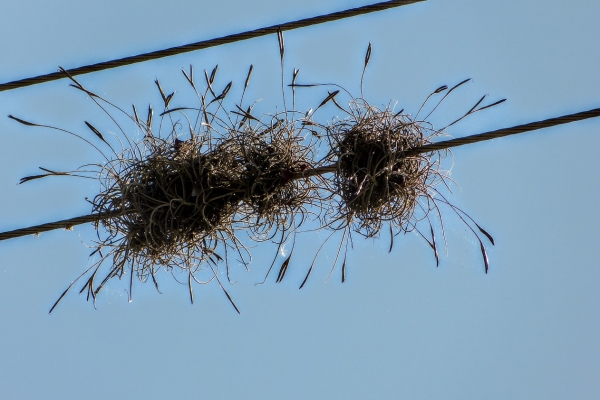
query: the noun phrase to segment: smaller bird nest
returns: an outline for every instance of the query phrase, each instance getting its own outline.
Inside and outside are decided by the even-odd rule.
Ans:
[[[286,119],[284,114],[271,117],[269,123],[258,123],[254,126],[246,125],[243,130],[237,130],[231,133],[231,139],[222,145],[227,151],[238,155],[242,178],[244,182],[243,207],[240,213],[244,218],[244,226],[249,229],[254,239],[259,241],[271,239],[278,231],[290,230],[293,223],[301,223],[296,220],[295,215],[306,213],[306,206],[311,203],[316,190],[314,182],[309,179],[302,179],[300,173],[312,165],[313,147],[310,143],[306,144],[296,129],[296,121]]]
[[[389,107],[383,110],[372,106],[363,100],[353,102],[350,107],[352,117],[332,123],[329,129],[333,142],[331,156],[337,158],[337,171],[334,183],[335,190],[339,197],[333,220],[342,223],[341,227],[351,224],[355,231],[367,237],[377,236],[384,224],[388,223],[398,230],[407,231],[412,229],[418,219],[424,218],[423,214],[416,218],[418,210],[427,213],[430,208],[426,205],[419,207],[419,201],[428,198],[430,189],[442,181],[446,176],[440,168],[440,152],[415,155],[404,155],[408,150],[428,144],[431,138],[439,134],[427,122],[413,120],[408,114],[396,113]]]

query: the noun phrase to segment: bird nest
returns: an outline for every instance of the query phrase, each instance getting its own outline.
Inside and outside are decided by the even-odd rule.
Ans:
[[[340,228],[351,223],[355,231],[367,237],[376,236],[385,224],[390,224],[398,230],[407,231],[414,227],[418,219],[423,218],[422,212],[415,218],[415,212],[424,210],[421,200],[428,199],[432,188],[444,180],[446,173],[441,167],[440,162],[446,152],[439,152],[413,155],[405,152],[430,143],[432,138],[439,136],[440,132],[433,129],[428,122],[414,120],[407,114],[394,112],[391,108],[381,109],[372,106],[363,100],[352,102],[350,109],[350,117],[333,123],[329,128],[329,134],[333,143],[330,157],[337,159],[337,171],[334,181],[334,190],[339,197],[332,221],[341,221]]]
[[[215,264],[224,258],[218,253],[224,247],[243,248],[238,236],[240,230],[249,233],[255,241],[269,240],[278,232],[288,230],[301,224],[294,216],[304,213],[316,189],[312,179],[300,179],[295,175],[311,166],[312,149],[298,137],[295,122],[282,119],[275,117],[265,116],[269,123],[241,124],[237,128],[232,123],[222,135],[210,127],[203,135],[193,134],[183,141],[173,134],[163,139],[148,133],[143,140],[104,165],[101,170],[100,179],[103,189],[93,200],[93,211],[103,216],[101,223],[108,234],[101,241],[101,247],[112,247],[113,266],[108,276],[122,275],[125,264],[143,281],[151,277],[156,283],[155,274],[159,267],[189,271],[191,277],[205,261]],[[101,287],[89,287],[94,296]]]
[[[221,147],[205,150],[203,140],[195,137],[185,141],[169,140],[147,137],[144,141],[144,153],[127,152],[103,167],[101,179],[103,190],[93,199],[94,211],[106,215],[117,215],[101,220],[109,235],[104,241],[111,244],[118,239],[115,264],[120,265],[124,258],[134,259],[139,267],[138,274],[144,275],[155,265],[178,266],[188,270],[192,264],[187,260],[189,254],[211,255],[210,251],[221,238],[231,236],[233,219],[244,193],[243,181],[236,155]]]
[[[263,241],[271,239],[278,231],[291,229],[296,220],[295,215],[306,214],[306,207],[313,202],[317,188],[314,181],[310,179],[299,179],[298,174],[312,166],[314,149],[313,143],[306,143],[298,133],[297,122],[288,118],[284,113],[274,116],[264,116],[268,123],[261,122],[253,126],[248,125],[244,130],[237,130],[231,133],[231,138],[224,142],[221,147],[231,154],[236,154],[243,188],[241,215],[240,220],[249,231],[255,240]]]

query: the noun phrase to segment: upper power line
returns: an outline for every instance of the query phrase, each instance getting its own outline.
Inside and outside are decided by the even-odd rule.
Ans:
[[[419,2],[427,0],[392,0],[319,16],[299,20],[257,29],[179,46],[98,63],[67,70],[69,74],[73,76],[85,74],[170,56],[249,39],[276,33],[279,29],[283,31],[296,29],[338,20]],[[0,92],[56,80],[67,77],[62,71],[47,74],[0,84]]]

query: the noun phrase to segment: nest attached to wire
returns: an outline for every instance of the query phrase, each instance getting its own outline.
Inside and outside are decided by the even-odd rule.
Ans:
[[[233,219],[244,193],[244,187],[237,157],[222,147],[206,148],[207,144],[200,136],[184,141],[171,138],[167,140],[146,136],[141,152],[128,151],[105,166],[101,178],[103,189],[93,200],[95,212],[108,215],[118,213],[114,217],[103,219],[102,223],[109,235],[101,241],[104,245],[113,246],[113,265],[117,267],[129,261],[135,264],[137,275],[141,278],[153,275],[155,265],[192,269],[198,264],[193,261],[203,261],[213,256],[217,244],[234,236]]]
[[[311,144],[306,144],[296,128],[297,121],[287,119],[284,115],[277,115],[269,118],[269,123],[258,123],[254,126],[248,125],[242,130],[236,130],[224,145],[227,151],[238,155],[244,181],[243,208],[240,212],[245,226],[256,241],[270,240],[278,232],[291,230],[293,225],[300,223],[294,216],[306,213],[306,207],[313,202],[317,189],[312,179],[298,179],[297,175],[311,166],[314,150]]]
[[[102,190],[93,200],[94,212],[112,216],[101,221],[108,234],[101,241],[102,247],[112,247],[113,265],[110,276],[120,275],[128,264],[142,282],[153,276],[158,268],[178,268],[195,273],[204,261],[221,261],[224,257],[218,253],[226,246],[232,247],[241,246],[236,231],[245,230],[256,241],[270,240],[278,233],[299,225],[295,214],[302,213],[316,190],[311,179],[297,179],[295,175],[311,165],[312,150],[298,137],[294,122],[273,117],[270,124],[244,124],[237,129],[230,125],[224,136],[217,136],[213,130],[210,134],[194,135],[184,142],[171,135],[164,140],[147,134],[143,141],[105,165],[101,173]]]
[[[428,122],[412,120],[409,115],[395,112],[389,107],[383,110],[369,105],[365,100],[351,102],[349,118],[332,123],[329,128],[329,133],[333,141],[330,156],[337,159],[337,171],[334,181],[334,190],[340,198],[333,213],[333,221],[341,222],[339,229],[351,224],[355,231],[367,237],[377,236],[384,224],[388,224],[400,231],[410,231],[418,220],[426,217],[429,207],[421,201],[430,198],[430,189],[444,180],[447,174],[439,165],[446,151],[415,155],[405,155],[406,151],[428,144],[433,137],[440,134]]]

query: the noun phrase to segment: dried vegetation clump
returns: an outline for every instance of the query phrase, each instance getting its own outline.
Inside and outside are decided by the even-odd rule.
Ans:
[[[479,240],[487,272],[487,256],[482,242],[471,223],[491,241],[490,236],[465,213],[451,204],[436,188],[441,184],[447,186],[448,173],[440,166],[445,151],[426,152],[414,151],[444,134],[445,128],[435,130],[427,118],[451,92],[467,80],[448,90],[447,86],[440,87],[427,98],[415,116],[394,110],[391,106],[381,109],[371,105],[362,97],[362,77],[360,99],[349,95],[348,108],[341,107],[336,98],[340,90],[330,92],[314,111],[302,112],[295,110],[296,88],[331,86],[318,84],[296,85],[298,70],[294,70],[292,82],[292,110],[286,109],[283,79],[283,35],[278,35],[281,59],[284,111],[258,116],[243,102],[253,68],[249,69],[240,98],[232,111],[225,100],[232,86],[232,81],[218,94],[214,89],[217,66],[209,73],[204,71],[205,87],[201,90],[194,79],[192,67],[183,73],[198,101],[197,107],[171,107],[174,93],[166,95],[157,79],[156,83],[163,101],[164,110],[154,122],[152,106],[145,121],[140,119],[134,105],[132,115],[84,87],[70,75],[72,86],[88,95],[115,123],[121,150],[117,152],[99,130],[86,121],[87,127],[112,151],[108,155],[82,135],[57,128],[35,124],[11,117],[24,124],[56,129],[76,136],[92,145],[103,156],[104,161],[67,172],[45,170],[45,174],[26,177],[22,182],[55,175],[67,175],[99,179],[101,189],[91,202],[97,217],[98,239],[92,247],[101,258],[79,277],[88,276],[82,288],[93,301],[109,279],[129,275],[129,294],[131,298],[134,276],[143,282],[151,279],[158,290],[157,272],[162,270],[187,276],[187,286],[193,303],[193,285],[217,281],[231,303],[239,311],[220,279],[219,266],[224,264],[230,280],[230,258],[248,268],[251,257],[246,243],[271,242],[277,245],[276,255],[265,277],[272,271],[281,245],[293,238],[292,250],[280,267],[277,282],[282,280],[289,266],[293,247],[305,221],[310,220],[312,230],[331,229],[330,238],[341,231],[341,238],[332,271],[345,244],[341,281],[345,280],[346,255],[353,231],[366,237],[377,237],[385,226],[389,226],[392,241],[400,233],[415,231],[427,241],[439,262],[434,229],[435,220],[443,228],[440,205],[446,205],[462,219]],[[346,117],[327,123],[314,121],[315,111],[332,102]],[[105,110],[107,105],[133,123],[144,138],[136,140]],[[443,96],[424,119],[417,118],[430,97],[444,92]],[[305,284],[327,239],[317,251],[301,287]],[[469,112],[448,126],[473,113],[499,103],[477,108],[483,98]],[[430,235],[425,234],[416,226],[422,221],[428,222]],[[369,45],[363,71],[367,66],[372,51]],[[197,277],[205,271],[209,274],[207,281]],[[54,306],[65,296],[71,284]]]

